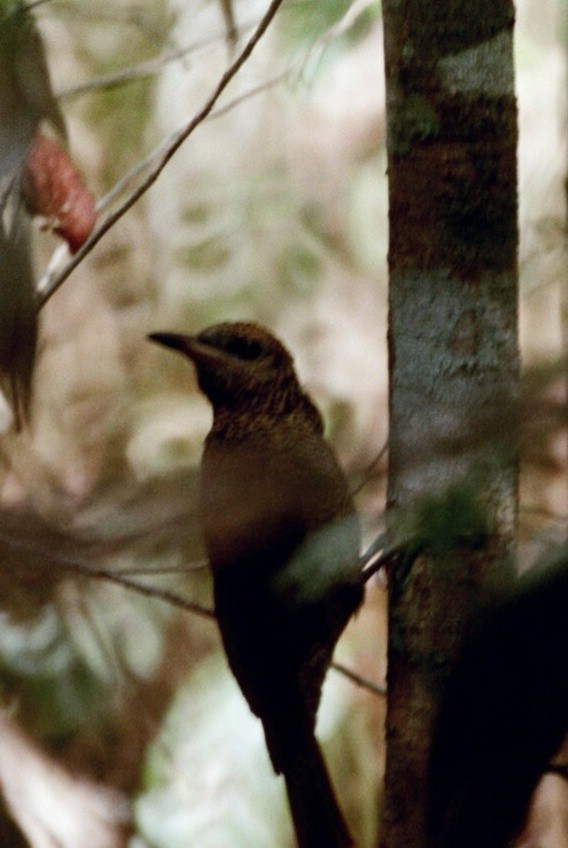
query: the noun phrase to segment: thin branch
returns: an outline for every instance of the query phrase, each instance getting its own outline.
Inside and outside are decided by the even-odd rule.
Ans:
[[[86,577],[99,580],[105,580],[117,584],[147,597],[157,598],[181,609],[211,620],[215,618],[214,610],[196,602],[186,599],[173,590],[163,589],[134,580],[120,572],[98,567],[88,566],[78,561],[71,564],[61,566],[67,570],[72,571]]]
[[[96,210],[98,215],[111,206],[114,202],[128,187],[132,183],[151,167],[154,162],[159,159],[175,140],[178,134],[177,130],[164,140],[120,179],[114,185],[104,196],[97,201]],[[66,243],[62,243],[55,249],[43,274],[37,282],[36,287],[40,301],[40,309],[48,298],[53,287],[58,279],[57,269],[64,258],[69,257],[69,251]],[[246,100],[255,96],[285,81],[294,70],[296,66],[292,66],[276,76],[234,98],[221,107],[212,110],[208,116],[208,120],[212,120],[222,116]],[[66,265],[61,274],[68,267]]]
[[[108,74],[101,75],[87,82],[76,85],[57,93],[56,96],[58,100],[70,100],[85,94],[96,91],[112,89],[156,74],[171,62],[179,61],[194,52],[226,38],[226,34],[218,34],[198,40],[188,45],[166,52],[161,55]],[[240,33],[252,29],[253,23],[241,26]]]
[[[330,667],[335,671],[342,674],[353,683],[367,690],[376,695],[383,697],[387,695],[387,688],[386,684],[378,684],[371,681],[354,672],[343,664],[333,661]]]
[[[112,73],[101,75],[87,82],[76,85],[56,93],[56,98],[63,101],[72,99],[94,91],[107,90],[155,75],[164,67],[172,62],[178,61],[196,51],[228,37],[232,43],[236,43],[236,38],[253,27],[253,22],[236,27],[232,21],[228,21],[227,32],[197,40],[189,45],[171,50],[151,59],[133,65]],[[369,6],[373,4],[374,0],[356,0],[342,18],[342,19],[317,40],[308,52],[302,64],[313,55],[313,52],[343,34]],[[277,79],[286,78],[299,63],[295,62],[289,69],[281,74]],[[37,5],[50,0],[36,0]],[[257,92],[254,90],[249,96]]]
[[[361,481],[351,492],[351,496],[354,497],[362,490],[373,477],[375,468],[386,454],[388,450],[388,438],[377,454],[369,464],[363,471],[363,476]]]
[[[219,117],[245,101],[292,77],[296,73],[301,74],[302,69],[314,56],[351,27],[356,19],[369,7],[375,4],[376,0],[356,0],[340,21],[317,40],[304,55],[292,63],[283,71],[264,83],[249,90],[218,109],[213,109],[219,97],[247,59],[271,22],[283,0],[271,4],[245,48],[225,73],[214,92],[201,110],[187,125],[171,134],[115,184],[111,190],[97,203],[97,213],[101,212],[108,208],[123,191],[146,170],[151,169],[145,180],[127,197],[116,211],[102,222],[83,246],[57,274],[56,268],[66,250],[52,256],[47,269],[37,284],[38,298],[39,310],[105,234],[151,186],[180,145],[205,120]]]
[[[123,191],[158,159],[159,159],[175,140],[179,131],[175,131],[164,140],[142,160],[121,178],[115,184],[97,203],[97,214],[108,208]],[[262,84],[258,85],[229,101],[224,106],[212,110],[206,120],[213,120],[227,113],[247,99],[251,98],[286,80],[292,69],[288,69]]]
[[[199,603],[185,598],[176,591],[162,588],[132,579],[136,573],[143,573],[138,569],[133,568],[118,570],[90,565],[74,556],[58,552],[51,561],[59,570],[86,578],[110,582],[147,597],[158,599],[189,613],[195,614],[210,620],[216,619],[214,610]],[[390,548],[385,547],[385,535],[381,534],[359,559],[365,581],[376,570],[377,562],[383,564],[389,558],[399,552],[394,546]],[[381,686],[366,679],[339,663],[333,663],[332,667],[358,685],[378,695],[384,695]],[[0,531],[0,536],[4,543],[18,549],[38,554],[42,549],[28,539]],[[147,576],[163,573],[160,569],[145,572]],[[195,563],[187,568],[202,568],[201,563]],[[182,573],[183,569],[176,569],[176,573]],[[379,556],[379,560],[374,560],[374,556]]]
[[[122,573],[102,568],[95,568],[76,562],[68,569],[79,573],[83,576],[94,579],[109,581],[148,597],[156,598],[185,611],[212,620],[216,618],[214,610],[196,602],[185,599],[175,591],[167,590],[141,583],[126,576]],[[376,695],[383,697],[386,693],[386,688],[363,677],[340,663],[332,662],[331,667],[337,672],[342,674],[353,683]]]
[[[99,225],[79,251],[74,255],[60,273],[53,278],[48,289],[38,296],[38,306],[40,310],[72,272],[108,231],[148,190],[154,183],[171,158],[183,143],[209,115],[223,92],[247,60],[266,31],[284,0],[272,0],[266,12],[255,31],[239,55],[222,76],[214,91],[204,105],[190,121],[176,133],[161,155],[154,167],[140,185]]]
[[[226,114],[245,101],[265,92],[278,85],[286,81],[294,71],[296,66],[292,65],[270,79],[244,92],[228,102],[224,105],[212,111],[207,120],[214,120]]]
[[[140,583],[120,573],[101,568],[94,568],[77,563],[73,569],[85,576],[95,579],[108,580],[145,596],[157,598],[185,611],[204,617],[210,620],[215,620],[214,610],[192,601],[187,600],[174,591],[166,590]],[[332,662],[331,666],[336,672],[340,673],[353,683],[376,695],[383,697],[386,693],[386,687],[369,680],[363,677],[339,662]]]
[[[202,561],[192,562],[185,565],[177,565],[158,567],[120,567],[120,574],[129,577],[139,576],[146,577],[152,577],[158,575],[177,575],[202,572],[208,570],[209,566],[208,562],[204,560]]]

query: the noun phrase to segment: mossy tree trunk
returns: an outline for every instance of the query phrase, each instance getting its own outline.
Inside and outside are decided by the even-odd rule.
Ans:
[[[387,93],[390,246],[389,253],[390,458],[389,507],[395,536],[401,523],[408,528],[428,498],[440,498],[432,514],[435,528],[421,527],[426,538],[406,577],[395,564],[390,573],[387,763],[382,848],[423,848],[427,843],[425,820],[429,742],[436,708],[463,629],[481,587],[511,568],[515,528],[517,469],[516,448],[519,369],[517,335],[517,263],[516,108],[512,54],[514,10],[510,0],[383,0]],[[468,516],[482,509],[485,532],[479,534],[479,515],[468,530]]]

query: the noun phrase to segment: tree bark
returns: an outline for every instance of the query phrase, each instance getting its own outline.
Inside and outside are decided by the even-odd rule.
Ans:
[[[423,848],[427,843],[425,820],[429,742],[438,701],[467,620],[481,589],[497,576],[510,571],[515,530],[517,471],[516,444],[519,368],[517,338],[517,256],[516,115],[512,51],[514,12],[511,0],[383,0],[387,102],[390,247],[389,260],[390,469],[388,502],[393,526],[418,509],[425,496],[438,496],[447,509],[437,513],[449,526],[437,530],[438,545],[423,544],[406,577],[394,565],[389,575],[389,653],[385,805],[381,841],[382,848]],[[482,508],[485,536],[465,530],[461,539],[455,523],[465,520],[451,504],[453,497],[468,514]]]

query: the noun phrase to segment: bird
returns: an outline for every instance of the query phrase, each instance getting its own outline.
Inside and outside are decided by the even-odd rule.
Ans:
[[[213,407],[213,422],[205,441],[200,470],[199,509],[206,550],[212,571],[215,611],[228,663],[250,707],[262,723],[268,751],[275,772],[284,776],[298,848],[347,848],[354,843],[337,800],[314,730],[323,682],[340,634],[363,601],[364,587],[359,562],[360,526],[346,479],[331,445],[325,440],[322,416],[299,382],[291,355],[283,343],[258,323],[227,321],[207,328],[195,335],[161,332],[149,334],[150,340],[182,354],[194,363],[199,388]]]

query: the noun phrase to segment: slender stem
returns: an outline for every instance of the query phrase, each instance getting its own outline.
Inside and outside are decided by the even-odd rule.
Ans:
[[[363,677],[341,663],[333,661],[331,665],[332,669],[337,672],[340,673],[356,685],[367,690],[376,695],[383,697],[387,694],[387,689],[386,685],[377,684]]]
[[[152,186],[167,164],[182,144],[209,115],[223,92],[247,60],[266,31],[284,0],[272,0],[266,12],[255,31],[241,52],[222,76],[215,89],[203,106],[188,123],[175,133],[150,172],[139,186],[96,228],[87,241],[60,272],[52,280],[48,289],[38,296],[38,306],[40,310],[84,258],[111,228],[138,200]]]

